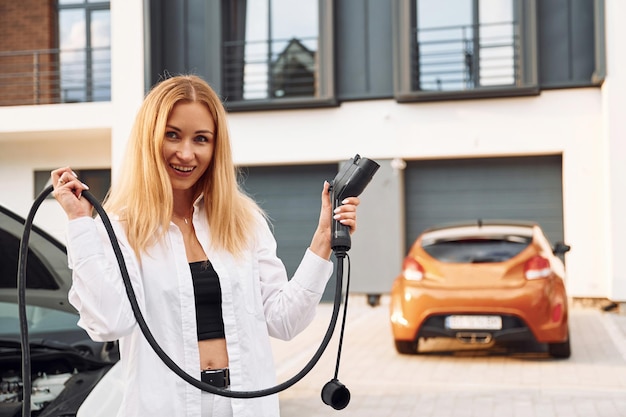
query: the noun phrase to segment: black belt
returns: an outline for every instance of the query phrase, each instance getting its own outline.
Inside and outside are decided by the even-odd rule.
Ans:
[[[218,388],[228,388],[230,385],[230,376],[228,367],[221,369],[215,369],[205,370],[201,371],[201,381],[211,385]]]

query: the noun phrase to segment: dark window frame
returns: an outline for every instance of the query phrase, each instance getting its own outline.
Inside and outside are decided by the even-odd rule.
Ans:
[[[238,111],[259,110],[315,108],[320,107],[333,107],[338,105],[335,89],[334,69],[335,65],[334,53],[334,0],[318,0],[319,10],[318,29],[317,68],[315,92],[313,96],[289,97],[270,97],[266,98],[233,100],[224,93],[225,79],[223,58],[224,54],[222,50],[225,41],[222,33],[221,37],[219,59],[219,78],[220,92],[223,96],[226,109],[232,112]],[[222,24],[226,21],[222,18]]]
[[[601,86],[606,78],[606,43],[605,10],[604,0],[594,0],[594,9],[595,39],[595,70],[592,76],[592,82],[594,85]]]
[[[57,11],[58,15],[57,24],[57,37],[59,45],[59,60],[63,51],[60,46],[61,38],[60,16],[62,11],[71,10],[79,10],[84,13],[85,25],[85,51],[84,74],[85,78],[83,87],[84,87],[85,100],[78,100],[78,102],[111,101],[111,80],[110,57],[109,60],[109,75],[108,100],[96,100],[94,79],[94,53],[95,51],[93,46],[91,30],[91,20],[93,12],[102,11],[110,11],[110,0],[84,0],[80,2],[73,2],[67,3],[57,2]],[[63,71],[59,62],[59,69],[61,81],[63,80]],[[61,96],[62,103],[67,101]],[[111,46],[109,46],[109,55],[111,50]],[[67,102],[73,102],[72,100],[68,100]]]
[[[500,97],[534,95],[539,94],[538,60],[536,0],[528,0],[518,1],[516,12],[520,17],[520,51],[519,64],[520,73],[518,85],[514,86],[483,86],[476,88],[462,90],[428,91],[415,90],[413,86],[413,72],[411,66],[413,59],[411,49],[415,10],[415,3],[420,0],[400,0],[394,2],[393,19],[393,25],[398,29],[394,31],[393,42],[394,66],[394,97],[399,102],[410,102],[454,99],[452,100],[491,97]]]
[[[593,0],[593,5],[594,43],[595,47],[594,66],[594,70],[591,76],[590,80],[580,81],[560,81],[555,83],[545,82],[541,82],[541,90],[552,90],[576,88],[601,87],[606,78],[606,38],[605,15],[605,0]]]

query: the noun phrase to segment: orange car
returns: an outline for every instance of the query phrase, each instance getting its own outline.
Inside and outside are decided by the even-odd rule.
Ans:
[[[401,273],[394,281],[391,292],[390,319],[397,352],[404,354],[417,354],[420,338],[448,337],[469,343],[482,343],[532,340],[547,344],[549,354],[556,358],[567,358],[571,355],[568,324],[568,300],[564,284],[564,265],[560,258],[571,247],[558,242],[553,249],[538,224],[532,222],[480,221],[437,227],[426,230],[417,239],[404,260]]]

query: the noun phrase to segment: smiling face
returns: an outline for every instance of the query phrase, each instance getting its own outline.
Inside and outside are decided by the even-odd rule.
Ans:
[[[193,187],[204,174],[212,161],[215,146],[216,130],[215,122],[206,106],[198,102],[178,102],[173,108],[167,120],[165,135],[162,148],[163,155],[172,186],[175,195],[181,192],[189,195],[193,191]]]

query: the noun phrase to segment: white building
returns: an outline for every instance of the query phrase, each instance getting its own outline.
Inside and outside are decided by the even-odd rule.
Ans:
[[[416,196],[404,195],[405,179],[404,167],[420,170],[425,162],[505,160],[510,157],[531,157],[523,172],[532,172],[534,158],[555,157],[562,183],[562,237],[572,248],[566,257],[569,296],[606,298],[626,302],[626,264],[618,260],[626,250],[626,216],[626,124],[623,120],[626,92],[626,51],[619,42],[626,37],[626,4],[621,0],[596,0],[593,11],[600,13],[601,47],[595,51],[603,61],[600,80],[583,87],[540,88],[535,94],[523,95],[506,94],[438,100],[401,100],[403,71],[393,72],[395,89],[386,97],[343,99],[329,106],[285,106],[275,109],[236,109],[229,114],[236,162],[242,166],[261,167],[336,164],[358,153],[382,163],[373,188],[363,194],[361,227],[355,238],[355,273],[371,274],[360,289],[355,277],[355,289],[365,293],[383,291],[398,271],[411,230],[406,221]],[[154,81],[148,67],[154,58],[155,18],[140,0],[110,0],[111,101],[5,106],[0,107],[0,204],[26,217],[36,193],[34,173],[68,165],[80,170],[109,169],[115,175],[135,113],[148,86]],[[65,218],[53,200],[44,202],[35,222],[62,240]],[[394,30],[407,1],[394,1]],[[403,54],[393,51],[393,68],[399,68]],[[345,10],[338,7],[335,17],[339,22]],[[360,266],[373,258],[380,260],[374,265]],[[319,24],[323,29],[325,15],[322,11]],[[327,7],[333,1],[323,0],[320,7]],[[401,47],[403,40],[395,40],[394,47]],[[345,35],[337,29],[336,37]]]

